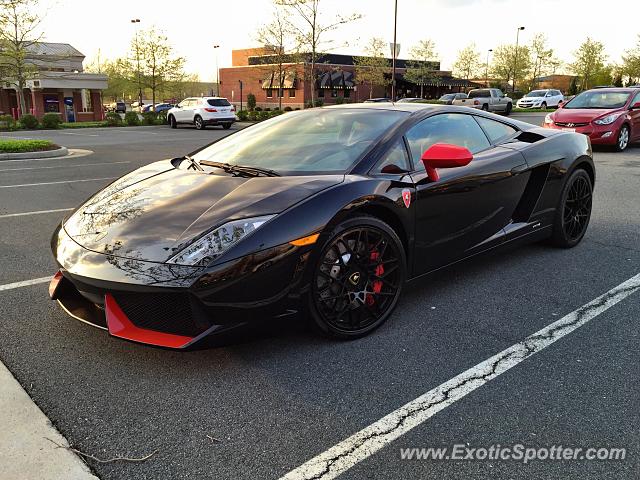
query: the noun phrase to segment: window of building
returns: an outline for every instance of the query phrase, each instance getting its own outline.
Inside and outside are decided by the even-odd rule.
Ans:
[[[45,112],[51,112],[60,113],[60,104],[58,95],[46,95],[46,93],[43,97],[44,101],[44,108]]]
[[[324,98],[325,94],[324,90],[323,89],[319,89],[318,93],[318,97],[320,98]]]
[[[266,92],[266,97],[268,98],[272,98],[273,96],[273,90],[271,89],[267,89]]]
[[[411,128],[407,133],[406,137],[409,143],[412,158],[417,169],[425,170],[421,160],[422,154],[433,145],[437,143],[451,144],[467,148],[474,154],[490,147],[487,137],[478,124],[471,115],[461,114],[440,114],[428,118]]]
[[[295,98],[296,94],[296,93],[295,89],[290,89],[289,92],[289,98]]]
[[[335,89],[331,91],[331,96],[332,98],[336,98],[338,95],[337,89],[336,91]]]
[[[344,90],[344,94],[343,92],[344,98],[350,98],[350,90]]]

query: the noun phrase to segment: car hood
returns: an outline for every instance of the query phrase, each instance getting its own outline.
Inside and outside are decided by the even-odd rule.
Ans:
[[[600,117],[613,113],[621,111],[620,109],[567,109],[563,108],[556,111],[553,115],[552,120],[562,122],[581,123],[590,122]]]
[[[203,173],[191,170],[176,169],[168,160],[149,165],[126,175],[99,192],[78,208],[64,223],[64,229],[71,238],[86,249],[111,255],[148,261],[163,262],[207,231],[231,220],[278,213],[314,194],[343,181],[344,175],[269,177],[247,178]]]

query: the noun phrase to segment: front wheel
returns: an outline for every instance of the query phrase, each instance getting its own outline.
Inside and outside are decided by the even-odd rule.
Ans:
[[[584,169],[578,169],[573,172],[567,181],[562,191],[558,207],[556,211],[553,227],[551,242],[555,245],[564,248],[571,248],[577,245],[585,235],[591,217],[593,188],[590,176]]]
[[[327,335],[344,339],[353,339],[367,335],[385,322],[393,311],[399,298],[406,275],[406,258],[402,243],[395,232],[389,225],[374,217],[364,216],[346,220],[333,229],[328,240],[322,248],[313,272],[308,300],[308,309],[315,324],[321,332]]]
[[[508,116],[509,116],[512,110],[512,104],[510,103],[508,103],[505,110],[505,115]]]
[[[173,115],[169,115],[168,120],[168,122],[170,126],[172,129],[176,129],[177,127],[177,123],[175,118]]]
[[[627,125],[623,125],[620,130],[618,136],[617,141],[615,147],[616,151],[620,152],[624,151],[627,147],[629,143],[630,133],[629,129]]]

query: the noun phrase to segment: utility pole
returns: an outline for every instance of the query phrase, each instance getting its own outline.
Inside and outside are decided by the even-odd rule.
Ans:
[[[216,88],[217,92],[216,96],[220,96],[219,72],[218,63],[218,51],[217,49],[221,46],[214,43],[213,47],[215,54],[215,59],[216,79]]]
[[[242,80],[239,80],[240,94],[240,111],[244,110],[243,109],[243,84]]]
[[[142,112],[142,96],[141,81],[140,60],[140,56],[138,38],[138,24],[140,23],[140,19],[131,19],[131,23],[134,24],[135,30],[136,55],[137,65],[137,71],[138,91],[139,89],[138,96],[138,107]]]
[[[489,60],[489,56],[492,51],[493,51],[492,49],[488,49],[487,54],[486,66],[485,73],[485,81],[486,87],[489,87],[488,76]]]
[[[516,45],[515,52],[515,57],[513,75],[513,92],[515,95],[516,87],[516,76],[517,68],[518,50],[519,36],[519,32],[525,29],[525,27],[523,26],[517,29]]]
[[[392,102],[396,102],[396,77],[395,79],[396,71],[396,66],[397,38],[397,0],[395,0],[394,5],[394,27],[392,55],[392,78],[391,82],[392,87],[391,98]]]

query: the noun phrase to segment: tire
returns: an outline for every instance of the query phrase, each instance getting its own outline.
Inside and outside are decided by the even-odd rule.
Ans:
[[[176,129],[177,127],[177,123],[175,118],[173,115],[169,115],[168,120],[168,122],[170,126],[172,129]]]
[[[512,108],[512,103],[508,103],[506,108],[505,111],[505,115],[508,116],[511,114]]]
[[[483,104],[481,110],[488,112],[489,110],[488,104]]]
[[[329,234],[312,267],[311,282],[306,305],[314,327],[324,335],[344,339],[353,339],[365,336],[383,324],[395,308],[406,277],[406,257],[402,242],[391,227],[377,218],[368,216],[359,216],[342,221]]]
[[[625,150],[629,146],[630,132],[628,125],[623,125],[620,129],[616,143],[615,147],[614,147],[617,152],[621,152]]]
[[[542,111],[546,111],[547,109],[547,103],[545,102],[544,101],[541,105],[541,109]]]
[[[571,248],[579,244],[586,232],[591,217],[593,188],[590,176],[584,169],[577,169],[568,178],[563,188],[554,219],[551,242],[555,246],[563,248]]]
[[[196,129],[198,130],[202,130],[206,128],[206,126],[202,118],[198,115],[197,114],[194,118],[194,124]]]
[[[225,123],[223,124],[222,125],[223,129],[227,130],[230,129],[232,124],[230,123]]]

